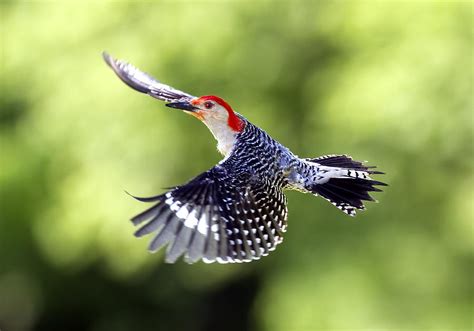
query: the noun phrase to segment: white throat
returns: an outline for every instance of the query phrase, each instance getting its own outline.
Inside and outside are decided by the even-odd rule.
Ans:
[[[210,130],[214,136],[218,143],[217,148],[221,154],[222,154],[226,157],[229,155],[236,141],[236,137],[238,133],[230,128],[226,122],[210,117],[203,121]]]

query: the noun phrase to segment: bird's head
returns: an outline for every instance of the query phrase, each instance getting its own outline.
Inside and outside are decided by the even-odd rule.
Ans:
[[[218,149],[222,154],[227,155],[232,149],[236,141],[237,134],[243,130],[245,126],[245,121],[236,114],[228,103],[219,97],[215,96],[204,96],[182,101],[165,104],[169,107],[183,110],[199,119],[208,127],[215,137],[218,142]]]
[[[189,113],[204,122],[212,132],[216,126],[220,128],[227,127],[230,131],[239,132],[244,128],[244,121],[238,117],[229,104],[221,98],[216,96],[201,96],[203,97],[194,98],[187,101],[175,102],[166,104],[166,106],[183,110]]]

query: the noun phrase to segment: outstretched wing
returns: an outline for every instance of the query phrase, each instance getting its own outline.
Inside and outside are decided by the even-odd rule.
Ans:
[[[247,174],[233,175],[222,166],[218,165],[184,185],[175,188],[164,194],[148,198],[136,198],[141,201],[156,203],[152,207],[132,219],[133,224],[140,227],[134,234],[138,237],[154,232],[154,237],[150,243],[149,250],[154,252],[167,245],[166,262],[173,263],[183,254],[187,263],[193,263],[201,259],[205,262],[231,263],[236,262],[249,262],[269,254],[282,241],[287,219],[286,197],[278,188],[256,180]]]
[[[103,52],[103,57],[105,61],[113,70],[122,81],[132,88],[140,92],[148,94],[153,97],[168,102],[173,102],[186,99],[191,99],[195,97],[187,93],[173,88],[158,81],[148,74],[141,71],[132,65],[122,60],[115,59],[105,52]]]

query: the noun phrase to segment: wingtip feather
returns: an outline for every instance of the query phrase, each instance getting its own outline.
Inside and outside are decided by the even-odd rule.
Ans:
[[[106,63],[110,65],[111,61],[112,63],[112,58],[108,52],[104,51],[102,53],[102,57]]]

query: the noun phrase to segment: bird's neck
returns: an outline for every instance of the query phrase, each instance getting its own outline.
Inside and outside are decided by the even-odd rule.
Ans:
[[[218,151],[226,157],[230,154],[236,142],[236,138],[239,132],[235,131],[236,130],[231,129],[227,123],[221,121],[215,120],[211,118],[205,121],[204,122],[214,136],[217,141],[217,147]]]

